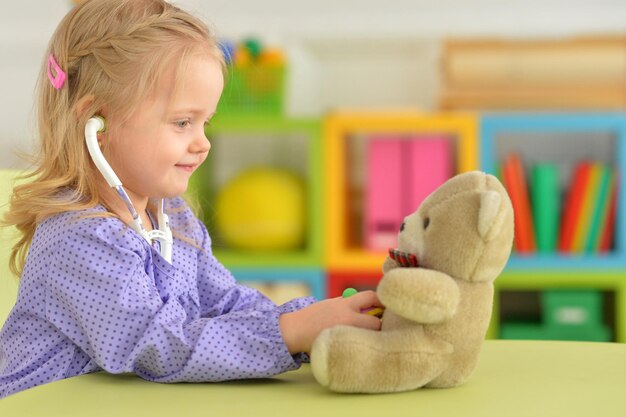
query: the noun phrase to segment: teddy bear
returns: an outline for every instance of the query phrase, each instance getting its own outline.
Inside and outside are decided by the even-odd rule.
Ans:
[[[495,280],[505,267],[511,252],[513,240],[513,209],[507,192],[496,177],[479,171],[472,171],[457,175],[445,182],[428,196],[414,213],[405,218],[398,235],[397,245],[383,263],[383,275],[376,289],[379,299],[385,307],[380,332],[348,326],[338,326],[322,331],[311,348],[311,369],[318,382],[333,391],[356,393],[378,393],[408,391],[423,387],[441,388],[459,386],[470,377],[477,364],[481,348],[491,317]]]

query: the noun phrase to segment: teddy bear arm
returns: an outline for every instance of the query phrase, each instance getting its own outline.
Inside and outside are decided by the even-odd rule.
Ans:
[[[458,286],[454,279],[442,272],[421,268],[397,268],[387,272],[381,280],[377,289],[378,297],[387,309],[407,319],[423,323],[436,323],[444,321],[454,315],[460,298]]]

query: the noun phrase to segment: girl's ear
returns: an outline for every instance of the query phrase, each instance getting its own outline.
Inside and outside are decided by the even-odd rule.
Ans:
[[[86,95],[79,99],[76,104],[75,108],[76,114],[79,119],[83,117],[88,110],[93,106],[95,99],[96,98],[92,95]]]
[[[97,115],[101,116],[106,119],[106,111],[103,109],[92,109],[95,101],[95,97],[91,94],[83,97],[77,101],[75,108],[76,113],[79,120],[84,119],[86,122],[86,113],[89,113],[88,117],[92,117],[93,115]],[[98,140],[101,147],[102,145],[100,142],[102,133],[98,132]]]

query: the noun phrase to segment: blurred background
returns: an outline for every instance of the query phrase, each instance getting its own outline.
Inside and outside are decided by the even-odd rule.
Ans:
[[[432,190],[456,173],[477,168],[499,176],[511,194],[517,219],[514,251],[505,271],[498,279],[490,337],[613,341],[626,342],[626,200],[621,175],[626,164],[626,1],[530,0],[386,0],[249,1],[187,0],[175,3],[203,18],[213,29],[230,59],[230,73],[213,126],[207,133],[212,141],[212,153],[191,184],[214,242],[216,256],[242,281],[257,287],[278,302],[300,295],[337,296],[347,287],[375,288],[388,247],[394,247],[399,224]],[[49,36],[72,4],[69,0],[7,0],[0,15],[0,148],[0,170],[26,167],[16,154],[32,150],[36,134],[32,108],[35,83]]]
[[[320,0],[313,2],[278,0],[255,1],[185,0],[176,3],[203,17],[214,29],[220,38],[236,41],[253,36],[266,44],[283,48],[288,57],[289,71],[285,93],[285,113],[291,115],[321,116],[329,109],[345,106],[408,106],[430,109],[436,108],[441,85],[440,62],[442,42],[448,38],[503,37],[534,39],[620,34],[626,32],[626,3],[619,0],[599,0],[592,3],[578,0],[532,0],[526,1],[502,0],[388,0],[383,2],[367,0]],[[0,153],[0,168],[20,164],[11,153],[12,149],[27,149],[32,137],[33,126],[31,112],[34,83],[47,41],[59,21],[71,6],[70,0],[14,0],[3,2],[3,11],[0,15],[0,76],[3,81],[0,103],[0,139],[4,152]]]

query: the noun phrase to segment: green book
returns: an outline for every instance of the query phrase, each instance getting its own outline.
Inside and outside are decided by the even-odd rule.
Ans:
[[[550,163],[538,163],[533,166],[531,172],[531,200],[533,216],[535,224],[535,233],[537,245],[537,251],[540,253],[553,253],[556,248],[558,234],[560,202],[559,173],[558,165]]]

